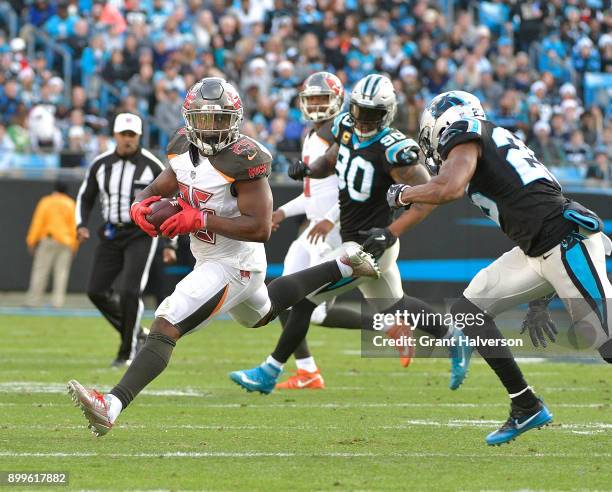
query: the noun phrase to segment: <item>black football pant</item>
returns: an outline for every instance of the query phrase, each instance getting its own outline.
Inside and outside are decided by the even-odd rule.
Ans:
[[[94,263],[88,289],[88,296],[102,314],[120,334],[121,342],[117,356],[120,359],[129,359],[131,354],[140,323],[143,307],[141,295],[147,283],[149,271],[158,240],[150,238],[134,225],[116,229],[113,239],[105,237],[103,231],[99,232],[100,242],[95,250]]]

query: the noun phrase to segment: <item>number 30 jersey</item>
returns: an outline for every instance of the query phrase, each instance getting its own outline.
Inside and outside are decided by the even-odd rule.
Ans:
[[[555,246],[575,228],[575,224],[563,218],[563,207],[569,200],[563,196],[560,184],[544,165],[537,160],[533,152],[520,140],[509,131],[486,120],[466,118],[451,124],[441,135],[438,150],[440,155],[444,161],[454,146],[470,141],[478,142],[482,148],[475,172],[468,185],[467,193],[471,201],[500,226],[504,233],[511,239],[529,256],[535,257],[541,255]]]
[[[334,120],[331,131],[334,139],[340,147],[335,168],[338,179],[340,214],[340,231],[343,242],[350,241],[363,242],[363,238],[359,237],[358,231],[376,227],[385,228],[392,222],[393,214],[386,201],[386,193],[390,185],[395,182],[390,174],[392,169],[407,166],[417,165],[418,161],[413,158],[418,152],[418,146],[415,141],[406,137],[403,133],[392,128],[387,128],[369,139],[360,141],[353,131],[353,121],[349,113],[344,112],[339,114]]]

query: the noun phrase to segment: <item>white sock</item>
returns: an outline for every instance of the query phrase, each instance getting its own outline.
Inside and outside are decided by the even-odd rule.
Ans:
[[[283,364],[275,359],[271,356],[271,355],[267,357],[266,362],[267,363],[271,365],[280,370],[284,369],[283,368]]]
[[[517,397],[529,390],[533,391],[533,388],[529,386],[527,386],[522,390],[517,393],[511,394],[509,394],[509,397],[512,399]]]
[[[317,370],[317,366],[313,357],[311,356],[306,358],[300,359],[296,359],[296,364],[297,368],[308,372],[316,372]]]
[[[113,423],[119,415],[123,408],[120,400],[115,396],[111,394],[104,395],[106,400],[109,404],[109,408],[108,412],[111,423]]]
[[[344,278],[351,277],[353,274],[353,269],[351,266],[344,263],[338,258],[337,257],[336,261],[341,273]]]

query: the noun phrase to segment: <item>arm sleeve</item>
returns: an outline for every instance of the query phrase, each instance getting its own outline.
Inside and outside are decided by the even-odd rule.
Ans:
[[[98,185],[96,181],[96,172],[99,166],[99,163],[94,163],[88,170],[84,180],[82,183],[78,193],[76,202],[75,219],[78,228],[87,226],[91,211],[98,193]]]
[[[29,247],[32,247],[38,243],[40,239],[40,234],[42,227],[43,217],[45,209],[45,200],[43,199],[38,202],[32,218],[26,239],[26,242]]]
[[[340,218],[340,213],[339,202],[336,202],[334,206],[326,213],[324,218],[335,224],[339,224]]]
[[[303,193],[298,196],[285,204],[278,209],[283,211],[286,217],[290,217],[305,214],[305,203],[306,199]]]

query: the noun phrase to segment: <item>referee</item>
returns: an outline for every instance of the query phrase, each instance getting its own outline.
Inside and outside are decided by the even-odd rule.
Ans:
[[[128,113],[117,114],[114,125],[115,150],[106,152],[96,157],[87,172],[78,192],[76,208],[77,239],[81,242],[89,239],[90,233],[87,225],[96,198],[99,194],[103,220],[103,224],[98,233],[100,241],[96,248],[93,267],[88,288],[88,296],[102,314],[121,335],[121,343],[112,367],[121,367],[129,365],[139,345],[146,337],[140,324],[143,308],[142,293],[147,283],[150,268],[157,247],[158,237],[151,238],[132,222],[130,216],[130,206],[137,192],[143,189],[155,179],[164,169],[162,163],[149,151],[140,146],[140,137],[142,133],[142,120],[136,115]],[[171,243],[164,250],[164,261],[175,262],[176,256]],[[113,285],[118,278],[116,285],[117,291],[113,291]]]

